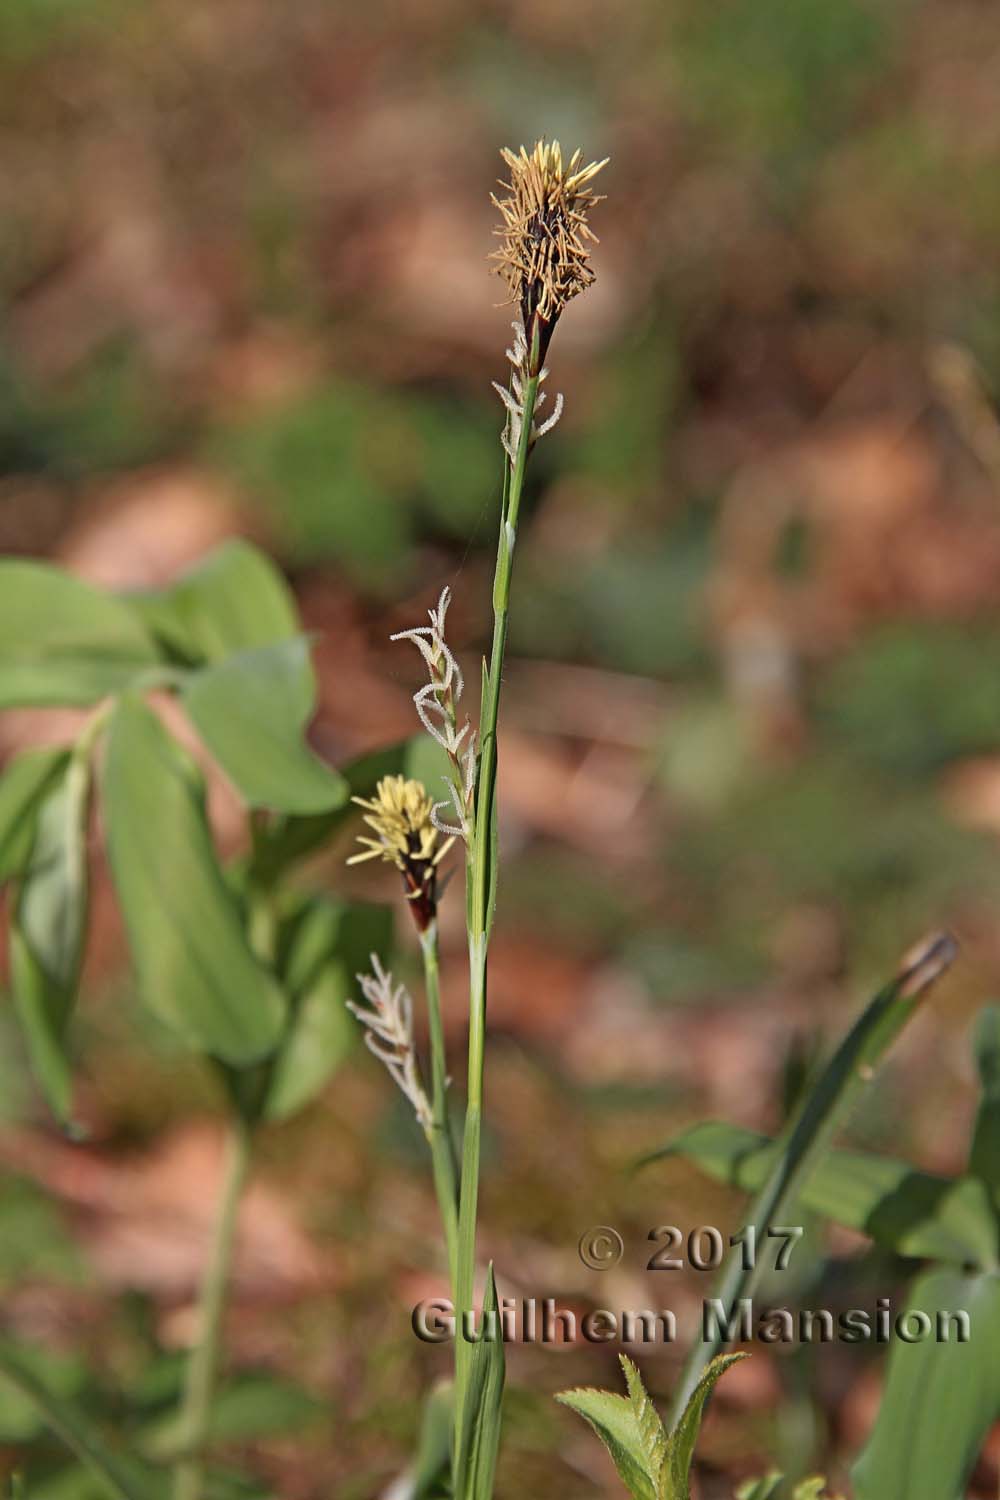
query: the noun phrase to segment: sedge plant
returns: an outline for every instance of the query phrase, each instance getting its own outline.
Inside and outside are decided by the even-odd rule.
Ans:
[[[545,141],[502,155],[509,174],[493,201],[500,215],[494,263],[516,312],[503,400],[502,477],[489,656],[482,664],[478,725],[464,717],[465,678],[446,637],[450,592],[445,587],[427,621],[394,637],[417,648],[427,673],[413,700],[425,735],[335,770],[314,754],[305,736],[316,703],[308,640],[284,579],[257,549],[233,541],[165,590],[132,596],[103,593],[41,562],[0,561],[0,707],[59,706],[86,711],[70,741],[16,755],[0,780],[0,881],[7,885],[13,999],[32,1066],[56,1119],[77,1133],[71,1028],[87,941],[92,844],[99,828],[135,969],[137,993],[173,1049],[196,1055],[217,1081],[226,1119],[225,1170],[198,1303],[197,1329],[169,1418],[126,1453],[116,1435],[46,1384],[23,1348],[0,1337],[0,1372],[109,1495],[126,1500],[207,1500],[213,1485],[211,1438],[224,1362],[224,1314],[232,1276],[239,1207],[261,1125],[290,1116],[317,1095],[347,1053],[355,1012],[370,1048],[402,1091],[427,1142],[456,1320],[454,1383],[429,1399],[421,1451],[406,1492],[411,1499],[491,1500],[498,1451],[505,1369],[501,1339],[481,1336],[498,1310],[492,1267],[487,1267],[477,1325],[475,1301],[489,955],[498,887],[498,728],[518,526],[531,451],[561,416],[561,397],[545,412],[549,343],[568,304],[592,284],[594,181],[604,165]],[[862,1015],[775,1144],[759,1143],[751,1220],[763,1233],[805,1195],[849,1106],[952,953],[950,939],[938,938],[913,955]],[[633,1364],[622,1361],[629,1395],[576,1390],[561,1397],[600,1433],[630,1491],[642,1500],[688,1500],[691,1460],[702,1414],[716,1380],[738,1357],[717,1345],[693,1345],[668,1425],[656,1413]],[[381,860],[397,869],[422,955],[429,1061],[421,1066],[412,997],[390,972],[391,909],[346,900],[310,883],[304,861],[343,831],[360,803],[365,828],[352,861]],[[464,1111],[452,1110],[442,1014],[438,914],[447,868],[463,856],[469,979]],[[991,1309],[995,1302],[997,1028],[982,1046],[985,1103],[972,1169],[993,1196],[977,1271]],[[220,769],[243,804],[244,840],[225,857],[218,849],[206,808],[205,757]],[[448,769],[439,801],[418,768],[430,748]],[[726,1303],[746,1294],[751,1282],[731,1266],[719,1294]],[[780,1480],[774,1473],[744,1488],[745,1500],[766,1500]],[[795,1495],[819,1496],[823,1481],[807,1480]]]

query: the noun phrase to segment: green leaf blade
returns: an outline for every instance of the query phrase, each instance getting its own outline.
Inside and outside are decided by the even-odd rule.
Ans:
[[[155,645],[134,613],[117,597],[101,592],[54,567],[34,561],[0,560],[0,708],[68,704],[84,706],[123,689],[137,674],[160,661]]]
[[[230,655],[287,640],[300,633],[301,627],[293,595],[281,573],[261,551],[240,538],[224,543],[164,591],[132,595],[128,601],[134,614],[176,659],[196,663],[220,661]]]
[[[877,1243],[903,1256],[933,1259],[990,1270],[997,1264],[997,1224],[989,1193],[976,1178],[949,1179],[915,1169],[907,1163],[862,1152],[834,1150],[818,1161],[802,1188],[799,1200],[809,1209],[872,1238]],[[777,1144],[768,1137],[722,1122],[706,1122],[691,1129],[657,1156],[675,1154],[693,1161],[715,1179],[753,1193],[763,1186],[776,1158]]]
[[[972,1468],[989,1428],[1000,1416],[1000,1364],[995,1355],[1000,1342],[1000,1277],[987,1274],[968,1277],[948,1269],[930,1271],[914,1281],[906,1310],[919,1310],[935,1321],[937,1313],[968,1312],[970,1328],[969,1342],[959,1343],[954,1325],[948,1342],[938,1342],[934,1336],[917,1343],[893,1342],[883,1399],[873,1433],[852,1471],[856,1500],[961,1500]]]
[[[287,1007],[280,988],[250,951],[234,898],[219,868],[204,810],[200,781],[194,768],[148,707],[128,696],[118,703],[111,721],[104,773],[104,806],[109,860],[145,1003],[190,1046],[237,1067],[259,1061],[271,1053],[281,1039]]]
[[[304,742],[303,731],[314,710],[314,683],[307,642],[300,636],[241,653],[192,674],[184,683],[184,705],[201,738],[249,805],[289,814],[313,815],[342,807],[348,800],[348,785],[343,776],[324,764]]]
[[[72,1103],[72,1072],[65,1044],[67,1026],[76,999],[85,938],[88,902],[86,834],[90,789],[89,769],[85,761],[72,757],[39,804],[33,844],[12,911],[10,934],[11,977],[15,1004],[32,1067],[50,1107],[63,1125],[69,1125]]]
[[[60,748],[30,750],[17,755],[8,763],[0,780],[0,882],[5,881],[22,871],[30,858],[39,806],[56,777],[64,771],[69,759],[69,750]]]

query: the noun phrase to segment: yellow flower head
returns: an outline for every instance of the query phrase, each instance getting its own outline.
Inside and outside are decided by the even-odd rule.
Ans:
[[[379,780],[372,800],[356,797],[352,800],[367,811],[364,820],[375,836],[359,836],[363,851],[347,860],[348,865],[379,858],[394,865],[403,875],[408,898],[414,903],[414,915],[422,931],[433,918],[436,910],[436,868],[454,842],[452,836],[440,843],[441,836],[432,819],[434,805],[422,782],[396,775]]]
[[[582,152],[578,149],[565,165],[559,143],[539,140],[529,155],[523,145],[517,154],[505,147],[500,153],[510,172],[510,181],[500,183],[510,196],[490,195],[503,220],[496,232],[504,242],[492,255],[497,273],[505,279],[512,302],[519,302],[529,342],[529,325],[535,313],[550,329],[568,302],[594,282],[589,246],[598,242],[587,221],[588,211],[601,199],[589,185],[608,159],[582,166]]]

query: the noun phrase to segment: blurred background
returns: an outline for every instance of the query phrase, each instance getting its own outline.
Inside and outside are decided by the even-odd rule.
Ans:
[[[285,567],[315,638],[322,702],[314,743],[334,763],[412,732],[419,658],[386,640],[453,587],[450,639],[474,684],[488,632],[502,414],[489,382],[503,377],[510,314],[488,269],[498,148],[548,135],[612,160],[602,177],[596,288],[564,314],[548,360],[567,412],[533,458],[519,544],[501,749],[503,884],[494,945],[482,1242],[508,1295],[553,1295],[572,1308],[697,1307],[706,1277],[645,1272],[654,1225],[739,1227],[741,1202],[676,1162],[628,1176],[631,1158],[708,1115],[773,1129],[811,1056],[928,927],[953,926],[964,958],[895,1053],[852,1128],[852,1141],[946,1172],[961,1167],[973,1096],[967,1022],[1000,979],[1000,510],[1000,215],[997,15],[987,0],[677,0],[643,3],[265,0],[13,0],[0,10],[0,550],[51,559],[103,585],[164,583],[230,534],[253,537]],[[451,1358],[412,1337],[409,1309],[445,1285],[430,1177],[405,1106],[360,1047],[307,1115],[267,1134],[244,1217],[227,1345],[237,1393],[218,1426],[232,1494],[365,1500],[384,1491],[413,1448],[422,1394]],[[38,1348],[50,1378],[112,1420],[124,1385],[153,1424],[184,1347],[219,1163],[218,1102],[205,1075],[152,1031],[133,1003],[118,917],[101,884],[77,1039],[87,1143],[71,1146],[46,1122],[6,1009],[0,1015],[0,1282],[7,1328]],[[759,1352],[725,1381],[702,1440],[701,1496],[715,1500],[772,1457],[841,1474],[877,1410],[880,1362],[873,1351]],[[549,1394],[574,1383],[615,1383],[613,1347],[512,1348],[499,1496],[603,1497],[620,1492],[596,1442]],[[906,1269],[815,1227],[794,1291],[810,1306],[864,1305],[906,1287]],[[32,1500],[81,1499],[13,1397],[0,1408],[0,1466],[29,1456]],[[463,1046],[462,902],[456,886],[445,905],[446,1005],[455,1057]],[[397,901],[393,871],[345,872],[340,848],[312,875],[341,890]],[[581,1265],[576,1242],[590,1224],[616,1225],[627,1247],[620,1268],[600,1274]],[[0,730],[2,752],[66,734],[67,715],[8,713]],[[657,1348],[639,1357],[656,1396],[670,1392],[684,1349]],[[219,841],[233,847],[236,807],[216,788]],[[996,1447],[969,1493],[996,1494]],[[403,920],[401,972],[417,972]]]

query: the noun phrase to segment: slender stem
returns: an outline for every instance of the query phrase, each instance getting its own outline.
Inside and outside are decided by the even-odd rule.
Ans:
[[[456,1285],[458,1238],[458,1181],[454,1147],[449,1126],[447,1095],[447,1068],[441,1009],[438,930],[436,921],[432,921],[421,937],[430,1037],[431,1069],[431,1106],[432,1120],[430,1136],[434,1181],[445,1232],[451,1290],[454,1298]]]
[[[201,1500],[204,1480],[204,1463],[201,1451],[207,1436],[219,1362],[222,1319],[233,1254],[239,1202],[249,1169],[250,1153],[250,1131],[244,1122],[235,1116],[231,1122],[220,1202],[200,1299],[197,1341],[190,1356],[180,1414],[180,1425],[185,1456],[176,1467],[173,1500]]]
[[[493,591],[494,626],[489,667],[485,678],[480,727],[480,755],[477,780],[474,832],[467,873],[470,978],[467,1105],[464,1125],[455,1300],[456,1328],[455,1439],[452,1456],[457,1455],[468,1389],[468,1368],[472,1346],[463,1336],[462,1315],[473,1307],[482,1115],[488,944],[495,901],[495,851],[494,843],[497,754],[496,736],[506,641],[513,552],[539,382],[537,374],[525,383],[522,424],[516,458],[505,465],[505,481]],[[456,1488],[455,1500],[467,1500]]]

